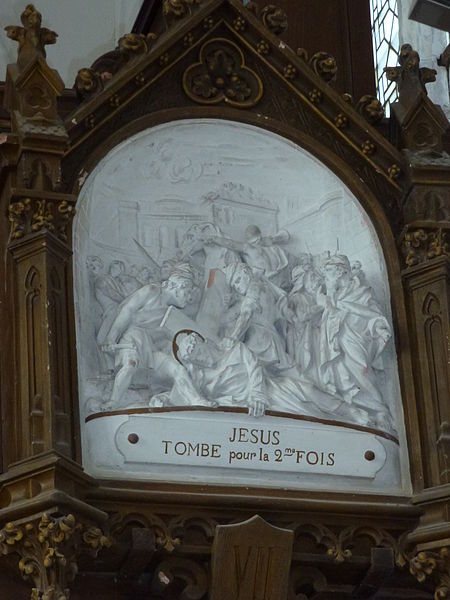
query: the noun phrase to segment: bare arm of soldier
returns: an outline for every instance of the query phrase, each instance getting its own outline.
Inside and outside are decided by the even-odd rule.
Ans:
[[[231,239],[219,236],[214,236],[209,238],[208,242],[213,243],[219,246],[238,252],[242,252],[244,249],[244,243],[232,240]]]
[[[129,326],[131,322],[133,315],[144,306],[151,299],[155,292],[155,285],[149,284],[139,289],[130,296],[122,305],[115,319],[107,336],[106,342],[103,348],[106,352],[110,350],[109,346],[114,345]]]

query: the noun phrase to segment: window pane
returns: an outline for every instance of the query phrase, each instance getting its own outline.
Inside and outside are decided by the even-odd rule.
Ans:
[[[397,0],[370,0],[371,4],[372,31],[377,93],[380,101],[385,109],[387,115],[389,115],[389,104],[397,99],[397,90],[395,84],[387,80],[383,72],[384,67],[397,65],[398,54],[398,13]]]

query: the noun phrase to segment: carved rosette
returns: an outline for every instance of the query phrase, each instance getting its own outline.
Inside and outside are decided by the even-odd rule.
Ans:
[[[248,108],[256,105],[263,95],[263,85],[261,80],[255,72],[245,66],[245,62],[243,54],[237,45],[227,39],[215,38],[205,43],[201,48],[198,62],[188,67],[183,76],[183,87],[186,94],[194,101],[200,104],[219,104],[223,102],[231,106],[239,108]]]
[[[87,553],[95,557],[102,548],[111,546],[111,542],[101,529],[78,522],[72,514],[59,517],[43,514],[41,519],[27,522],[9,523],[0,531],[0,551],[3,555],[14,553],[18,554],[20,558],[18,566],[23,578],[32,582],[33,587],[30,600],[68,600],[69,596],[68,584],[74,579],[77,573],[77,559],[82,554]]]
[[[27,235],[45,230],[51,232],[63,241],[67,241],[68,234],[75,211],[73,199],[54,198],[52,194],[50,199],[33,197],[33,196],[13,201],[9,206],[8,217],[11,224],[11,239],[14,240],[20,239]]]
[[[407,268],[431,259],[441,256],[450,256],[450,225],[446,224],[441,226],[436,226],[436,224],[422,223],[421,225],[413,228],[407,228],[400,238],[400,242],[405,261]]]

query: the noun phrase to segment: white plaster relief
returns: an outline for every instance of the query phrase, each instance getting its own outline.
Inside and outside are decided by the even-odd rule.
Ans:
[[[226,461],[233,446],[221,428],[231,413],[236,427],[248,428],[248,419],[257,420],[263,429],[274,419],[300,434],[306,423],[315,423],[315,435],[323,435],[330,423],[347,426],[331,439],[336,443],[352,428],[365,436],[381,434],[376,460],[387,453],[376,478],[371,461],[361,458],[369,488],[400,489],[407,479],[400,474],[398,442],[404,439],[387,281],[381,250],[368,218],[343,184],[324,166],[293,144],[257,128],[221,121],[207,120],[172,123],[137,135],[112,151],[86,180],[75,225],[77,324],[82,415],[92,470],[103,468],[97,437],[116,411],[145,414],[144,428],[148,444],[158,418],[188,426],[192,409],[197,413],[218,439],[222,439],[223,465],[234,479],[236,468],[250,469],[257,478],[258,465],[238,467]],[[141,440],[137,472],[155,476],[155,462],[146,458],[145,445]],[[119,460],[124,442],[115,446],[105,470],[131,472]],[[163,459],[174,469],[184,461],[175,455]],[[338,475],[345,488],[348,472],[334,469],[334,487]],[[281,482],[283,469],[274,464],[271,479]],[[291,462],[286,471],[303,472],[301,464]],[[284,449],[294,448],[289,437]]]

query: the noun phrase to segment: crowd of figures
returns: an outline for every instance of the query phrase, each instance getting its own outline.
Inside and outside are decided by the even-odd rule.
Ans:
[[[285,230],[266,238],[256,225],[248,225],[243,242],[226,238],[211,222],[192,225],[185,234],[176,256],[159,265],[149,256],[145,264],[126,267],[124,262],[114,259],[106,269],[100,257],[88,256],[87,261],[94,296],[102,311],[96,330],[96,341],[103,360],[102,370],[113,378],[112,394],[102,400],[101,409],[122,408],[130,404],[129,389],[144,379],[149,406],[225,406],[244,407],[256,417],[270,410],[350,422],[389,431],[396,429],[389,404],[383,393],[383,351],[391,336],[391,328],[365,279],[361,263],[337,252],[318,255],[304,254],[294,256],[285,249],[290,236]]]

